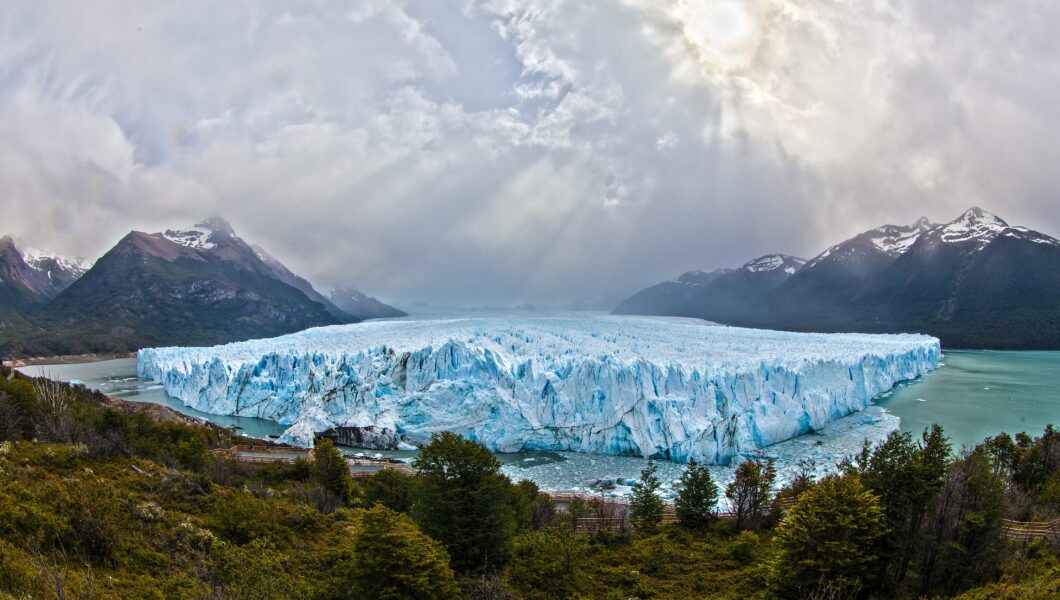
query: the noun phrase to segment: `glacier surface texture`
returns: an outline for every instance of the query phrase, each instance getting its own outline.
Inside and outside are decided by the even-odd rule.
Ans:
[[[574,317],[522,317],[373,322],[312,329],[282,337],[203,348],[159,348],[139,351],[137,375],[161,383],[169,394],[201,412],[258,417],[289,425],[280,441],[311,446],[315,433],[333,430],[368,447],[422,446],[434,432],[451,431],[479,441],[495,451],[552,450],[654,457],[719,464],[819,428],[836,419],[867,407],[873,398],[900,381],[912,379],[936,367],[941,354],[938,339],[916,335],[811,334],[746,329],[714,325],[697,320],[650,317],[582,316]]]

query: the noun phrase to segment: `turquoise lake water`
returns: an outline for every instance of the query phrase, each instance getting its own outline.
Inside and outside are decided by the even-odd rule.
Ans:
[[[1060,352],[1004,351],[952,351],[944,351],[943,366],[915,381],[901,384],[888,395],[879,399],[877,405],[900,417],[902,430],[917,434],[934,423],[941,424],[956,449],[963,445],[972,446],[986,438],[1002,432],[1014,433],[1022,431],[1039,436],[1047,423],[1060,426]]]

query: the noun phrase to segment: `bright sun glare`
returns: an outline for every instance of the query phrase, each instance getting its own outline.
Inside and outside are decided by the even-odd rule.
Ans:
[[[753,56],[759,40],[761,25],[761,11],[756,8],[757,3],[753,0],[680,0],[677,10],[677,16],[681,23],[684,35],[694,48],[702,61],[716,67],[729,71],[745,66]]]

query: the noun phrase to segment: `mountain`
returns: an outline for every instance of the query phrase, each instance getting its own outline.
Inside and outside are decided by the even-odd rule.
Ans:
[[[808,327],[815,326],[827,330],[854,316],[855,307],[852,303],[855,297],[887,267],[910,248],[923,233],[938,226],[922,218],[910,226],[886,225],[866,231],[831,247],[812,259],[777,291],[768,303],[769,322],[802,323]],[[766,319],[766,307],[755,307],[757,318]]]
[[[765,295],[798,272],[805,264],[805,259],[779,254],[771,254],[753,260],[730,272],[723,274],[704,286],[691,297],[691,306],[687,314],[712,321],[723,322],[742,318],[750,306],[756,306]]]
[[[271,337],[315,326],[357,321],[328,303],[311,297],[312,287],[273,259],[267,262],[223,220],[215,217],[185,229],[156,233],[130,232],[70,286],[32,314],[33,331],[21,339],[0,346],[0,352],[30,354],[68,354],[86,352],[127,351],[154,345],[209,345],[257,337]]]
[[[323,305],[330,315],[342,322],[355,322],[369,318],[374,318],[355,313],[351,313],[339,308],[335,303],[318,292],[308,281],[292,272],[279,261],[267,253],[264,249],[257,245],[251,246],[257,256],[268,268],[273,277],[301,291],[311,299]]]
[[[692,300],[700,290],[715,280],[733,271],[731,269],[720,269],[709,272],[691,271],[680,275],[677,279],[661,283],[647,288],[620,302],[613,310],[612,314],[633,315],[656,315],[689,316],[692,309]]]
[[[0,237],[0,329],[24,322],[24,316],[27,311],[52,299],[80,277],[90,266],[81,259],[50,255],[32,248],[21,249],[11,236]]]
[[[978,208],[971,208],[954,221],[925,231],[906,251],[880,272],[853,300],[856,311],[851,323],[861,328],[881,330],[922,330],[937,336],[949,345],[959,347],[1016,348],[1060,348],[1060,240],[1022,227],[1013,227],[998,217]]]
[[[405,312],[388,305],[353,288],[340,288],[331,292],[330,299],[332,303],[346,313],[362,320],[381,318],[395,318],[409,316]]]
[[[733,287],[723,291],[724,277],[715,280],[677,306],[664,306],[643,314],[691,315],[735,325],[802,331],[924,332],[939,337],[947,347],[982,348],[1060,348],[1060,243],[1053,237],[1022,227],[1014,227],[990,213],[974,206],[950,223],[934,224],[922,219],[909,226],[888,225],[870,230],[829,248],[774,286]]]
[[[683,274],[675,281],[666,282],[646,289],[623,301],[612,312],[618,314],[692,316],[721,322],[743,318],[749,305],[757,302],[768,292],[800,270],[806,260],[781,254],[770,254],[753,260],[735,269],[721,269],[709,272],[694,271]]]

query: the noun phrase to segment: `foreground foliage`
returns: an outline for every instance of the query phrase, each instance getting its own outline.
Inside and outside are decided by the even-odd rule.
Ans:
[[[564,598],[740,598],[812,597],[847,598],[1054,598],[1060,596],[1060,559],[1053,545],[1010,543],[1001,534],[1001,518],[1047,520],[1060,515],[1060,437],[1051,427],[1041,436],[1000,436],[953,458],[940,429],[915,439],[902,433],[848,461],[840,474],[818,482],[801,476],[777,496],[798,499],[787,513],[778,513],[769,501],[770,464],[749,462],[740,467],[729,495],[743,510],[741,519],[714,519],[716,492],[706,470],[691,466],[683,479],[682,524],[617,532],[582,532],[579,517],[616,515],[617,506],[604,500],[578,501],[559,513],[529,481],[513,484],[499,473],[496,458],[474,443],[449,434],[440,435],[421,455],[419,476],[386,471],[365,481],[350,481],[336,450],[321,442],[316,463],[246,465],[210,452],[233,442],[227,431],[155,419],[142,412],[110,408],[103,397],[78,387],[52,387],[0,369],[0,598]],[[654,514],[654,482],[647,472],[641,498]]]

